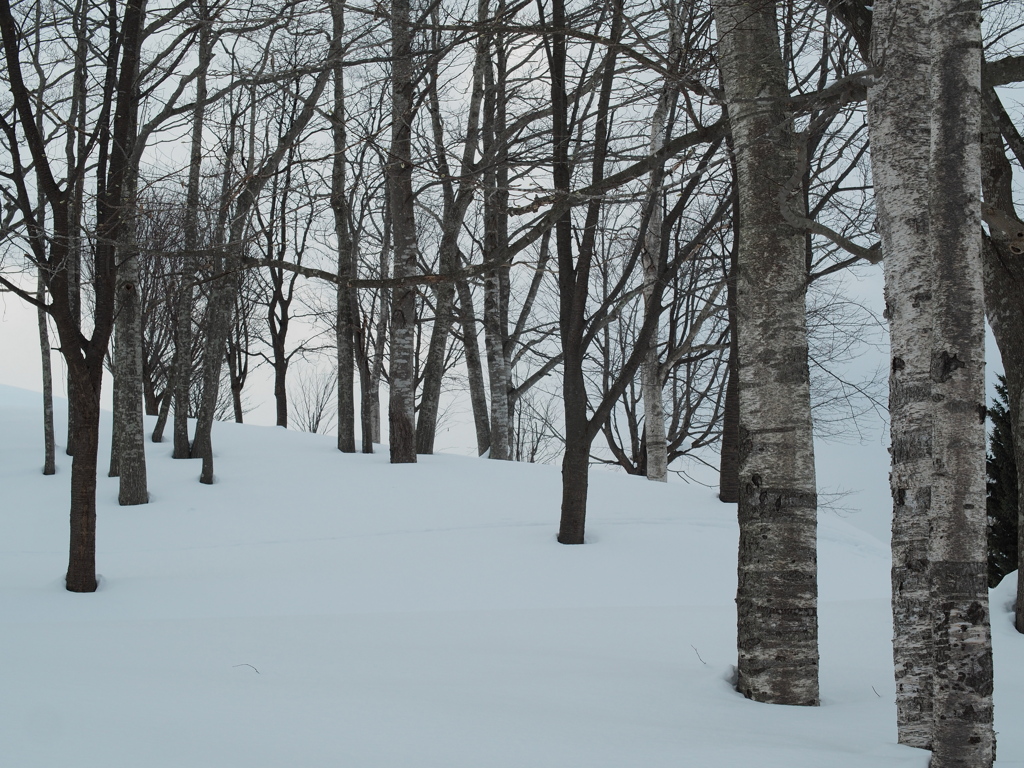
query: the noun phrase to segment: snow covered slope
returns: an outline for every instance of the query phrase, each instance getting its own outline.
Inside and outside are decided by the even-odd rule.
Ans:
[[[735,514],[706,489],[593,471],[587,546],[557,545],[558,469],[441,455],[393,468],[385,454],[341,456],[329,438],[271,428],[217,424],[216,485],[198,485],[198,462],[171,460],[169,443],[149,445],[150,505],[118,508],[116,480],[100,480],[98,538],[99,591],[89,596],[65,593],[69,459],[59,451],[57,476],[42,477],[40,395],[0,386],[0,765],[16,768],[242,768],[575,768],[790,768],[926,766],[928,753],[895,745],[888,600],[888,554],[884,545],[833,515],[822,514],[819,541],[823,707],[811,709],[759,705],[741,698],[728,683],[735,657]],[[999,766],[1023,764],[1024,640],[1013,632],[1004,609],[1012,595],[1003,588],[995,596]]]

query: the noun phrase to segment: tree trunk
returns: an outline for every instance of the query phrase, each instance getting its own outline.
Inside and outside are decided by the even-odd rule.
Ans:
[[[555,222],[555,231],[559,288],[559,330],[563,356],[563,402],[566,449],[563,460],[562,501],[558,542],[565,544],[584,544],[590,446],[607,414],[595,413],[593,420],[587,420],[587,395],[583,367],[587,342],[584,338],[587,321],[587,302],[601,206],[601,200],[593,199],[588,203],[584,225],[575,259],[572,213],[569,209]],[[572,170],[569,155],[570,130],[566,70],[565,6],[563,0],[554,0],[552,6],[550,46],[552,121],[552,173],[556,198],[570,193]],[[594,184],[603,180],[608,151],[611,91],[616,71],[617,44],[623,29],[623,5],[617,1],[613,4],[609,46],[604,63],[594,125],[594,145],[590,176]],[[641,344],[649,343],[650,336],[641,335]],[[492,423],[492,443],[497,426]],[[651,299],[660,303],[660,294]],[[636,371],[635,366],[627,375],[632,376]]]
[[[90,364],[84,361],[73,362],[69,360],[69,377],[74,380],[76,425],[75,442],[72,465],[69,563],[66,578],[66,590],[74,592],[94,592],[97,587],[95,560],[96,546],[96,496],[97,460],[99,436],[100,388],[102,377],[102,365]]]
[[[483,368],[479,350],[479,345],[472,294],[466,280],[459,280],[456,285],[459,299],[459,320],[462,329],[470,397],[479,456],[487,452],[490,446],[490,424],[483,372]]]
[[[355,337],[354,290],[347,282],[354,277],[354,248],[346,187],[346,148],[344,71],[340,55],[333,67],[333,99],[332,132],[334,153],[332,161],[331,198],[338,252],[337,273],[339,277],[336,294],[336,339],[338,374],[337,397],[337,447],[340,452],[355,453],[355,413],[354,408],[355,364],[354,341]],[[331,0],[332,32],[335,39],[341,41],[345,32],[344,0]]]
[[[242,242],[245,231],[248,212],[247,208],[243,211],[237,211],[233,219],[225,256],[220,260],[219,272],[222,276],[213,284],[207,309],[206,326],[206,342],[204,351],[202,381],[202,395],[190,457],[203,459],[199,483],[211,485],[214,481],[214,470],[212,442],[212,428],[215,418],[223,363],[225,359],[236,294],[238,289]],[[240,401],[236,405],[236,414],[240,409]]]
[[[393,0],[391,10],[392,52],[392,137],[388,173],[395,250],[394,275],[397,282],[417,274],[418,252],[414,206],[412,149],[411,142],[415,77],[413,66],[411,12],[409,0]],[[416,463],[415,418],[415,362],[416,294],[413,286],[399,283],[392,288],[389,383],[390,387],[389,404],[390,451],[391,463]]]
[[[157,418],[151,438],[153,443],[162,443],[163,437],[173,397],[169,382],[167,388],[160,399],[157,414]]]
[[[988,612],[985,460],[984,303],[981,252],[980,157],[981,3],[937,0],[932,29],[930,207],[930,237],[935,298],[935,325],[930,354],[934,411],[933,454],[935,471],[932,496],[933,513],[929,552],[931,562],[935,660],[934,712],[931,768],[988,767],[994,760],[991,639]]]
[[[117,290],[116,351],[114,359],[115,394],[114,434],[119,482],[119,504],[123,506],[148,503],[142,383],[142,315],[140,304],[139,269],[138,255],[134,249],[134,218],[135,194],[130,192],[124,195],[121,215]]]
[[[903,744],[924,749],[931,746],[933,661],[928,543],[933,488],[931,342],[935,312],[928,238],[928,169],[930,146],[930,116],[921,104],[921,94],[929,93],[929,5],[923,2],[880,0],[874,6],[872,61],[882,69],[868,91],[868,120],[878,225],[884,254],[886,311],[889,322],[891,354],[890,381],[891,486],[893,501],[892,552],[893,649],[895,666],[898,740]]]
[[[659,334],[655,331],[648,346],[641,370],[642,399],[644,404],[644,429],[646,460],[646,476],[650,481],[667,482],[667,470],[668,464],[664,401],[659,356]],[[661,190],[649,189],[651,210],[641,258],[643,271],[645,307],[650,304],[658,275],[662,242],[661,231],[663,219]],[[673,92],[670,88],[661,98],[652,120],[650,145],[652,154],[663,146],[666,134],[665,124]],[[673,29],[673,44],[678,38],[678,33]]]
[[[274,378],[274,393],[276,405],[276,426],[287,428],[288,424],[288,404],[286,380],[287,380],[288,362],[284,352],[283,338],[279,350],[275,349]],[[239,412],[240,410],[240,391],[239,393]],[[242,420],[236,418],[238,422]]]
[[[563,388],[565,431],[565,450],[562,463],[562,496],[561,515],[558,542],[564,544],[583,544],[585,540],[585,526],[588,492],[589,455],[590,441],[588,430],[585,381],[582,370],[582,360],[572,358],[567,354],[563,363]]]
[[[55,475],[55,442],[52,373],[51,352],[46,313],[42,306],[45,302],[45,284],[42,267],[40,267],[37,276],[37,289],[36,296],[41,306],[37,309],[37,318],[40,344],[44,413],[44,462],[43,475]]]
[[[125,8],[125,32],[123,60],[117,81],[117,96],[107,180],[98,198],[97,234],[96,248],[109,266],[115,289],[113,300],[116,334],[114,362],[114,423],[110,473],[120,477],[119,502],[122,506],[148,503],[146,475],[142,385],[142,322],[139,284],[139,268],[135,246],[136,224],[137,159],[132,156],[137,133],[139,97],[138,71],[146,4],[141,0]]]
[[[182,255],[181,274],[177,283],[174,335],[175,349],[169,385],[173,392],[174,403],[173,442],[172,457],[176,459],[191,458],[187,419],[189,414],[192,379],[192,316],[194,304],[194,287],[192,283],[194,272],[195,254],[199,247],[199,215],[201,174],[203,154],[202,144],[206,107],[208,67],[213,55],[208,4],[207,0],[197,0],[201,24],[199,42],[199,58],[201,66],[196,81],[196,103],[192,117],[189,170],[186,191],[184,226],[184,239],[185,251]]]
[[[733,137],[739,190],[740,243],[737,278],[740,446],[739,559],[737,606],[739,655],[737,689],[747,697],[764,702],[795,705],[818,705],[816,530],[816,492],[810,407],[805,310],[806,265],[803,233],[788,226],[780,205],[799,203],[779,198],[797,167],[798,153],[791,114],[786,107],[789,94],[780,50],[774,5],[742,0],[717,0],[713,4],[719,37],[719,62]]]
[[[722,420],[722,433],[719,475],[719,499],[726,503],[738,503],[740,492],[739,463],[739,377],[738,372],[736,287],[737,257],[739,245],[739,204],[734,160],[733,165],[734,182],[732,187],[733,233],[733,246],[729,256],[726,292],[726,303],[729,326],[729,342],[726,390]],[[730,141],[730,154],[735,157]]]
[[[734,345],[730,344],[730,354],[727,366],[727,380],[722,423],[722,436],[719,475],[719,499],[726,503],[737,503],[739,499],[739,401],[738,378],[734,353]]]
[[[89,26],[86,22],[86,13],[74,13],[72,27],[75,37],[75,62],[72,80],[72,113],[75,121],[68,128],[66,143],[66,154],[68,158],[85,157],[87,142],[90,132],[86,129],[88,79],[87,74],[87,58],[90,42]],[[85,173],[79,173],[67,206],[69,237],[66,253],[66,281],[69,319],[78,326],[81,322],[81,264],[83,247],[82,220],[85,192]],[[67,376],[68,408],[66,454],[73,455],[75,439],[74,383],[69,370]]]

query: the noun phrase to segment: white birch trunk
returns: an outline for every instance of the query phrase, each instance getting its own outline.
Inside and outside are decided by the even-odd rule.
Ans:
[[[667,482],[667,443],[662,383],[658,350],[659,334],[657,328],[652,336],[641,367],[641,380],[646,451],[646,476],[649,481]],[[643,271],[645,309],[650,304],[658,274],[659,255],[662,243],[661,233],[663,214],[660,194],[651,189],[652,198],[651,209],[641,259]],[[665,125],[670,103],[674,99],[675,89],[667,86],[652,117],[650,150],[652,154],[660,149],[665,141],[666,129]],[[673,25],[671,36],[673,49],[678,43],[678,25]]]
[[[890,380],[891,486],[893,501],[892,548],[892,604],[894,624],[893,650],[896,683],[898,740],[903,744],[927,749],[931,745],[933,667],[928,540],[932,499],[932,419],[930,357],[935,309],[929,253],[927,209],[930,117],[920,101],[929,88],[929,4],[923,0],[880,0],[875,4],[872,61],[880,71],[868,92],[868,116],[878,227],[881,236],[885,269],[886,313],[889,321],[891,352]]]
[[[788,102],[788,89],[779,44],[775,5],[748,0],[716,0],[713,4],[719,41],[719,60],[734,143],[739,201],[739,249],[737,263],[737,321],[740,439],[739,559],[737,605],[739,651],[737,689],[750,699],[779,704],[818,705],[818,683],[816,545],[816,488],[810,406],[805,304],[806,274],[804,233],[786,224],[779,196],[797,167],[798,154]],[[788,204],[802,208],[800,199]]]
[[[986,454],[984,366],[984,301],[981,244],[980,161],[981,1],[935,0],[932,29],[930,207],[930,232],[936,307],[931,353],[932,400],[934,404],[932,522],[929,553],[931,563],[935,672],[931,768],[986,768],[993,763],[995,746],[992,703],[992,664],[987,587],[985,458]]]

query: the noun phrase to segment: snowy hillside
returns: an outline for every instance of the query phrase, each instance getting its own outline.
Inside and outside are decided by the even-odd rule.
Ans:
[[[888,554],[884,545],[832,514],[822,513],[819,537],[822,707],[809,709],[752,704],[733,691],[728,681],[735,658],[735,507],[722,504],[706,489],[593,471],[587,546],[558,545],[559,470],[443,455],[390,467],[386,454],[341,456],[329,438],[264,427],[216,425],[217,484],[199,486],[197,462],[171,460],[169,443],[149,445],[150,505],[120,509],[115,480],[100,480],[98,538],[99,592],[82,596],[64,592],[70,459],[59,452],[57,476],[43,477],[39,395],[0,386],[0,765],[16,768],[264,768],[573,768],[825,768],[925,767],[928,753],[896,745],[888,609]],[[1005,608],[1012,595],[1002,587],[994,596],[998,766],[1024,765],[1024,639],[1013,632]]]

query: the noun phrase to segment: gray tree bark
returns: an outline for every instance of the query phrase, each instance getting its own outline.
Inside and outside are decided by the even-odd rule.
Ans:
[[[895,667],[898,740],[903,744],[926,749],[931,746],[933,661],[928,542],[932,503],[933,469],[931,352],[935,308],[928,243],[928,168],[930,148],[930,116],[921,104],[922,94],[929,93],[929,2],[879,0],[874,7],[874,33],[871,46],[872,64],[880,69],[868,92],[868,119],[878,227],[881,237],[885,274],[886,312],[889,321],[891,353],[890,381],[891,487],[893,500],[892,565],[893,650]]]
[[[411,139],[414,110],[413,32],[409,0],[393,0],[391,6],[392,62],[391,73],[392,101],[391,151],[387,169],[395,250],[394,263],[394,276],[397,281],[417,274],[418,249],[414,205],[412,148]],[[415,360],[416,296],[414,286],[399,283],[392,288],[389,383],[390,387],[389,399],[390,455],[391,463],[416,463],[415,416]]]
[[[981,1],[935,0],[932,29],[930,207],[930,237],[935,297],[935,320],[931,351],[932,400],[934,404],[932,522],[929,550],[934,631],[935,677],[931,768],[985,768],[994,762],[991,642],[988,603],[986,534],[984,338],[984,297],[981,252],[980,156],[981,22]]]
[[[652,336],[641,369],[641,384],[644,407],[644,427],[646,450],[646,476],[650,481],[667,482],[668,452],[661,371],[659,356],[659,334],[657,329]],[[661,190],[651,189],[651,210],[641,256],[644,284],[643,295],[648,312],[659,270],[663,216]],[[678,93],[678,86],[667,82],[652,118],[650,149],[652,154],[661,149],[665,142],[668,115]],[[680,26],[673,15],[670,19],[669,57],[675,62],[679,57]],[[651,180],[661,175],[656,173]]]
[[[123,506],[148,503],[148,495],[143,408],[142,361],[142,315],[140,303],[139,269],[138,254],[135,248],[135,214],[136,198],[133,180],[122,198],[120,233],[118,252],[114,369],[114,419],[111,474],[114,475],[115,463],[119,480],[119,504]]]
[[[740,429],[739,570],[737,601],[739,655],[737,689],[749,698],[772,704],[818,705],[816,545],[816,492],[810,407],[805,310],[806,272],[804,234],[785,223],[780,195],[797,167],[798,155],[792,117],[786,107],[789,94],[779,44],[775,5],[745,0],[717,0],[713,4],[719,39],[719,60],[734,143],[739,190],[740,244],[737,269],[737,325]],[[790,200],[788,205],[802,207],[802,200]]]

